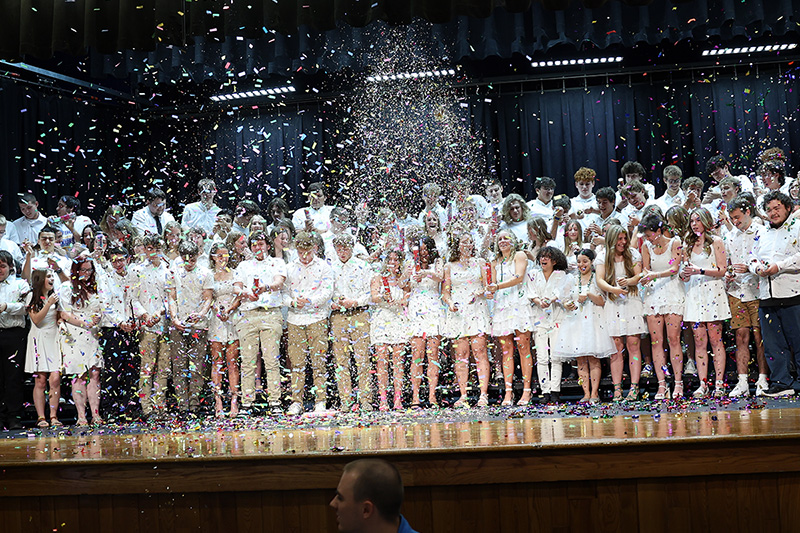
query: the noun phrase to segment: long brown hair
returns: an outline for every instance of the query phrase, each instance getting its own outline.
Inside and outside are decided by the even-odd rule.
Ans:
[[[564,243],[563,246],[563,250],[565,254],[572,255],[571,248],[572,243],[577,244],[580,250],[583,246],[583,230],[582,226],[579,221],[575,220],[570,220],[567,224],[565,228],[563,239]],[[567,235],[569,228],[574,225],[578,227],[578,235],[577,240],[571,241]]]
[[[694,208],[690,213],[689,220],[691,224],[691,217],[697,215],[704,228],[703,235],[702,234],[704,251],[709,255],[711,254],[711,247],[713,243],[713,237],[711,230],[714,226],[714,221],[709,211],[705,208]],[[685,246],[687,255],[691,255],[694,246],[699,238],[690,228],[685,237]]]
[[[627,230],[621,226],[615,224],[610,226],[606,229],[605,242],[606,252],[604,281],[612,286],[616,286],[616,270],[615,266],[616,246],[618,239],[621,234],[625,234],[627,241],[627,245],[622,253],[625,275],[628,279],[635,275],[633,258],[630,246],[630,236]],[[628,295],[638,295],[638,286],[628,286]],[[609,300],[614,301],[618,296],[610,292],[607,296]]]
[[[79,259],[72,262],[70,279],[72,284],[72,297],[71,302],[73,306],[86,306],[91,295],[97,295],[96,268],[94,262],[89,259]],[[80,267],[86,263],[92,264],[92,274],[85,280],[80,279]]]
[[[45,282],[48,272],[52,272],[48,269],[34,269],[31,275],[32,298],[28,307],[28,311],[37,312],[43,308],[45,299],[53,292],[53,288],[45,294],[44,289]]]

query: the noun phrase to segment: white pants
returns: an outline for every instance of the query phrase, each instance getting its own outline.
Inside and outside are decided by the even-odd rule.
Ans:
[[[557,331],[556,327],[548,329],[537,327],[534,333],[534,338],[536,353],[537,371],[542,393],[560,392],[562,373],[562,363],[559,361],[551,361],[551,348],[556,341]]]

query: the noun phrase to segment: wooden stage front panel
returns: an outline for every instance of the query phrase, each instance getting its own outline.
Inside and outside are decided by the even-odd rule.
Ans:
[[[128,434],[92,432],[0,441],[0,523],[9,531],[161,531],[336,531],[335,516],[327,506],[344,465],[353,458],[380,454],[398,466],[408,491],[404,513],[419,531],[715,531],[797,531],[800,517],[800,408],[707,411],[603,418],[512,418],[507,420],[386,422],[364,427],[211,427],[206,430]]]

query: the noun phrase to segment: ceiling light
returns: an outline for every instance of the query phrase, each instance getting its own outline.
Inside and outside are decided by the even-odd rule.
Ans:
[[[457,73],[455,69],[445,69],[447,70],[417,71],[404,73],[372,75],[367,77],[366,81],[371,82],[375,82],[395,80],[399,80],[420,79],[428,77],[437,77],[450,75],[451,76]],[[290,87],[288,90],[293,91],[294,89]]]
[[[614,57],[603,57],[585,58],[571,59],[555,60],[535,61],[531,62],[531,66],[535,68],[548,67],[555,67],[573,65],[590,65],[597,64],[618,63],[623,61],[623,57],[616,56]]]
[[[702,51],[702,56],[734,55],[737,54],[744,54],[768,52],[776,52],[795,49],[798,45],[795,43],[788,43],[784,44],[764,45],[746,47],[724,48],[715,48]]]
[[[296,92],[296,88],[291,85],[266,89],[259,89],[248,91],[236,92],[214,95],[210,97],[212,101],[216,102],[227,101],[259,97],[278,94],[285,94],[293,92]]]

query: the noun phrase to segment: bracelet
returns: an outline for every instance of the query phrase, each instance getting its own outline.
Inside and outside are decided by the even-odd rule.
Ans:
[[[700,269],[700,273],[701,275],[705,275],[705,271],[704,269]]]
[[[54,273],[59,274],[60,274],[64,271],[60,268],[54,270]]]

